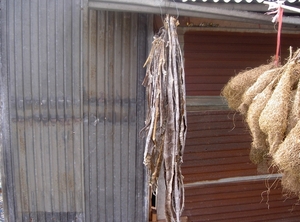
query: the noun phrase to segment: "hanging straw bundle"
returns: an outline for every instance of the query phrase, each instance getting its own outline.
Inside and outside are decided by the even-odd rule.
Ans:
[[[269,166],[274,166],[283,174],[282,185],[286,192],[294,193],[300,197],[300,107],[300,50],[297,50],[293,55],[291,51],[289,58],[284,66],[268,70],[263,73],[249,86],[247,90],[241,89],[238,94],[242,94],[241,99],[241,105],[235,109],[243,114],[248,125],[253,139],[251,146],[250,157],[251,161],[256,164],[267,162]],[[225,98],[230,101],[233,98]]]
[[[283,190],[284,192],[290,195],[291,194],[295,195],[299,197],[300,197],[300,179],[299,172],[292,170],[294,171],[284,171],[283,174],[281,181],[281,186],[282,184]]]
[[[289,110],[287,124],[287,128],[285,134],[286,135],[288,135],[290,131],[294,128],[297,123],[297,119],[298,119],[295,112],[296,112],[296,110],[300,104],[299,103],[299,99],[297,102],[296,98],[297,90],[293,90],[291,93],[290,99],[289,102]]]
[[[270,97],[271,97],[273,90],[274,84],[276,84],[276,80],[274,80],[260,93],[254,98],[252,103],[249,107],[248,112],[246,117],[246,121],[248,124],[251,133],[252,139],[253,140],[251,146],[250,159],[254,164],[258,164],[262,163],[269,150],[269,147],[266,140],[266,134],[262,132],[258,124],[260,115]]]
[[[300,177],[299,171],[300,173],[300,123],[299,121],[296,125],[290,132],[285,139],[279,146],[277,151],[273,156],[274,163],[278,166],[281,171],[297,171]]]
[[[241,105],[242,101],[242,97],[245,91],[253,84],[254,84],[259,76],[266,71],[271,69],[274,67],[274,63],[270,63],[270,64],[260,66],[253,69],[252,69],[238,73],[236,76],[232,77],[222,90],[221,95],[225,97],[227,100],[229,108],[236,110]]]
[[[292,80],[292,70],[296,63],[293,61],[289,61],[287,66],[274,91],[271,97],[268,101],[266,105],[259,118],[259,126],[264,133],[268,136],[268,140],[270,145],[270,153],[272,154],[277,151],[278,146],[282,141],[285,135],[287,127],[287,123],[289,108],[289,101],[292,90],[293,83]]]
[[[297,125],[292,129],[285,139],[279,146],[278,150],[273,156],[273,164],[278,167],[279,171],[283,173],[282,183],[283,187],[286,191],[294,193],[299,196],[300,192],[300,122],[298,121]]]
[[[236,109],[240,112],[245,115],[247,112],[250,104],[251,104],[254,97],[265,89],[268,85],[280,72],[279,73],[280,69],[278,68],[273,68],[275,69],[268,70],[263,73],[259,76],[257,80],[253,85],[248,88],[242,96],[241,102],[242,102],[238,108]]]
[[[167,15],[164,22],[164,26],[154,38],[149,56],[144,66],[148,66],[143,84],[147,88],[148,104],[148,111],[144,129],[146,135],[146,139],[144,157],[144,163],[148,169],[149,181],[153,193],[156,193],[157,186],[160,169],[163,163],[165,174],[166,193],[165,202],[165,207],[166,221],[171,222],[175,221],[179,222],[184,205],[184,194],[183,177],[181,171],[181,167],[186,137],[186,121],[185,80],[182,55],[176,31],[178,21],[174,18]]]

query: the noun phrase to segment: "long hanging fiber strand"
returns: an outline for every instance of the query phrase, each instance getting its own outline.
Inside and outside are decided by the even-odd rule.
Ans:
[[[180,222],[180,216],[183,210],[184,204],[184,192],[183,177],[181,171],[181,166],[183,159],[183,153],[185,144],[187,127],[186,124],[186,106],[185,81],[182,55],[177,34],[177,20],[173,17],[166,16],[163,26],[154,38],[149,56],[144,66],[148,66],[143,84],[147,88],[148,104],[148,110],[144,130],[146,137],[144,156],[144,163],[148,169],[149,181],[153,193],[156,193],[158,179],[161,166],[163,164],[165,175],[166,194],[165,201],[165,213],[167,222]]]

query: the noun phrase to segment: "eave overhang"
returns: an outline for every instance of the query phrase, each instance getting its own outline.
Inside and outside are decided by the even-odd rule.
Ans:
[[[153,14],[167,14],[185,16],[218,19],[231,20],[235,21],[256,23],[265,24],[270,24],[272,19],[270,15],[266,15],[261,13],[251,12],[225,8],[220,8],[217,3],[215,7],[211,7],[203,5],[198,5],[188,4],[177,2],[177,3],[165,0],[132,0],[128,1],[120,0],[94,0],[89,2],[88,6],[92,9],[104,10],[113,11],[120,11],[133,12]],[[300,25],[300,17],[290,16],[283,16],[283,23],[291,25]],[[266,5],[266,11],[268,8]]]

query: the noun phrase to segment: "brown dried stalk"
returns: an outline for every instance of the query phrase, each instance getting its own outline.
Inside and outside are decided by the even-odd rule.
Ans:
[[[165,208],[166,220],[170,222],[176,221],[180,222],[180,216],[183,210],[184,204],[184,192],[183,177],[181,171],[181,167],[186,137],[186,107],[185,80],[182,55],[177,34],[177,20],[167,15],[165,19],[164,26],[154,38],[149,56],[144,66],[148,65],[143,85],[147,87],[148,105],[148,110],[144,130],[146,133],[146,140],[144,156],[144,164],[147,166],[150,180],[149,183],[154,193],[156,192],[158,179],[161,166],[163,164],[165,172],[166,195],[165,204]]]

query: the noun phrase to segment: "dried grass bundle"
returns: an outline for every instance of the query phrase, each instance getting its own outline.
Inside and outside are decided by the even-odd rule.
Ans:
[[[266,134],[262,132],[258,124],[260,115],[266,104],[270,98],[273,92],[273,89],[276,82],[276,80],[273,80],[266,88],[253,99],[253,101],[249,107],[246,118],[246,122],[247,122],[251,133],[252,139],[250,157],[250,159],[253,163],[258,164],[262,162],[264,158],[264,156],[268,153],[269,149],[268,145],[266,140],[267,138]]]
[[[290,60],[276,87],[271,97],[268,101],[259,118],[259,126],[262,131],[266,134],[269,142],[270,148],[270,154],[274,154],[276,151],[279,145],[283,140],[287,127],[287,123],[289,108],[289,102],[290,96],[292,89],[293,84],[292,82],[291,73],[296,63]]]
[[[252,69],[238,73],[236,76],[232,77],[222,90],[221,95],[225,97],[228,103],[229,108],[234,109],[232,110],[237,110],[240,105],[242,102],[242,97],[244,93],[248,88],[254,84],[259,76],[266,71],[271,69],[275,66],[273,62],[271,63],[266,65],[262,65],[253,69]]]
[[[296,196],[300,197],[300,178],[299,173],[300,172],[292,170],[294,171],[286,171],[284,172],[282,177],[281,182],[283,188],[283,192],[290,194],[296,195]]]
[[[288,121],[288,126],[286,134],[288,134],[295,126],[300,119],[300,108],[299,110],[300,104],[300,83],[297,77],[299,78],[300,66],[298,63],[293,71],[293,77],[296,78],[294,82],[295,82],[295,86],[292,88],[294,89],[291,95],[290,101],[290,111]]]
[[[290,172],[294,171],[298,172],[298,173],[300,177],[300,123],[298,120],[298,122],[294,128],[292,129],[283,142],[279,145],[278,149],[273,156],[273,160],[275,165],[279,168],[280,171],[285,172],[285,171]]]
[[[287,124],[287,129],[285,133],[287,135],[288,135],[290,131],[294,128],[297,123],[297,118],[295,114],[294,116],[294,112],[296,112],[297,107],[294,106],[296,106],[295,99],[297,92],[297,90],[293,90],[291,93],[289,103],[289,110]],[[299,106],[299,103],[298,104]]]
[[[183,161],[183,155],[186,137],[186,111],[185,78],[182,55],[176,30],[178,21],[173,17],[167,15],[164,24],[160,31],[153,41],[151,50],[148,58],[144,65],[147,66],[146,75],[143,84],[147,88],[148,104],[148,111],[144,129],[146,135],[146,139],[144,155],[144,163],[148,169],[148,173],[150,179],[149,183],[153,193],[156,193],[157,186],[160,169],[163,165],[165,174],[164,177],[166,186],[165,209],[166,220],[169,222],[179,222],[184,205],[184,194],[183,177],[181,171],[181,165]]]
[[[300,50],[297,50],[292,56],[292,51],[286,64],[282,67],[271,69],[272,65],[269,65],[269,70],[265,71],[260,75],[254,74],[253,79],[249,80],[241,74],[231,79],[222,92],[228,101],[230,108],[236,109],[237,104],[239,104],[238,111],[245,115],[253,140],[251,145],[250,158],[252,162],[258,165],[263,165],[267,164],[277,168],[283,173],[282,184],[285,191],[289,193],[294,193],[300,197],[300,80]],[[240,81],[249,81],[241,85]]]
[[[251,86],[250,86],[242,96],[241,103],[237,110],[244,115],[246,115],[247,112],[250,104],[251,104],[254,97],[258,94],[262,92],[270,83],[275,78],[280,74],[280,68],[273,68],[275,69],[268,70],[266,71],[258,77],[257,81]]]

